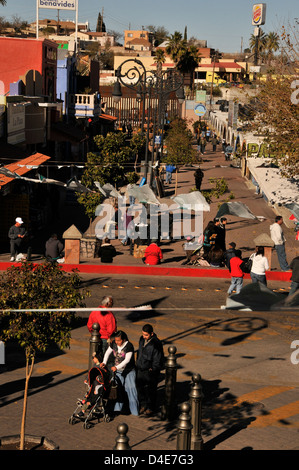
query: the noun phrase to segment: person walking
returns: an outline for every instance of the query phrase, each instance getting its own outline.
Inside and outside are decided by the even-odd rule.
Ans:
[[[165,169],[166,173],[165,182],[166,184],[170,184],[172,179],[172,174],[175,170],[176,168],[175,166],[171,164],[167,164]]]
[[[27,232],[23,225],[24,223],[21,217],[17,217],[15,220],[15,224],[9,228],[8,237],[10,240],[10,254],[11,256],[10,261],[12,262],[16,260],[21,256],[21,252],[24,245],[24,238],[26,237],[27,233]]]
[[[114,364],[111,368],[111,372],[115,373],[117,382],[120,386],[118,392],[117,402],[115,403],[114,412],[121,412],[125,401],[123,390],[127,395],[131,414],[137,416],[139,413],[139,405],[136,384],[136,375],[134,353],[134,346],[128,339],[127,335],[124,331],[120,330],[116,333],[113,341],[106,351],[104,356],[103,363],[101,363],[100,367],[106,367],[110,355],[112,354],[114,359]]]
[[[197,168],[194,173],[195,183],[196,188],[199,192],[200,191],[202,182],[204,175],[203,171],[199,168]]]
[[[290,269],[292,270],[291,283],[290,291],[288,295],[290,296],[291,295],[295,293],[299,288],[299,256],[298,256],[294,258],[293,259],[290,264]]]
[[[217,144],[217,140],[218,142],[216,135],[214,134],[211,140],[213,151],[216,152]]]
[[[101,310],[91,311],[87,324],[87,327],[90,333],[92,330],[92,326],[94,323],[98,323],[100,327],[100,333],[102,344],[102,352],[105,353],[113,335],[117,330],[117,323],[116,319],[114,315],[111,311],[107,310],[99,311]],[[98,308],[111,308],[113,305],[113,300],[112,296],[105,296],[102,300],[101,304]]]
[[[146,416],[151,416],[156,407],[157,390],[159,379],[160,370],[164,367],[164,358],[163,345],[154,332],[151,324],[147,324],[142,327],[142,335],[139,340],[139,348],[138,346],[136,365],[137,373],[136,382],[138,395],[140,406],[140,413]]]
[[[274,247],[277,253],[279,263],[282,271],[287,271],[289,270],[289,266],[287,262],[285,250],[285,240],[286,242],[282,228],[283,220],[282,216],[276,216],[275,221],[275,223],[270,226],[270,234],[271,238],[274,243]]]
[[[241,268],[241,263],[242,265],[243,261],[241,257],[241,250],[236,250],[234,256],[230,259],[229,266],[231,278],[231,283],[228,290],[228,295],[229,295],[235,290],[236,290],[236,294],[239,294],[242,288],[243,284],[244,273],[243,272]]]
[[[250,257],[252,261],[252,265],[250,273],[251,278],[253,283],[261,282],[263,284],[267,286],[266,273],[266,271],[270,269],[269,268],[268,260],[264,255],[264,247],[257,247],[256,249],[256,253],[252,254]]]
[[[203,136],[201,136],[200,141],[200,148],[201,154],[204,154],[205,150],[205,149],[207,142],[206,138]]]

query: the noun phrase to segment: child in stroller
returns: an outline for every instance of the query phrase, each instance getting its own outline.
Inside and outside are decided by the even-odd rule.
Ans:
[[[84,381],[88,388],[87,392],[83,398],[84,399],[78,399],[76,409],[69,420],[69,424],[74,424],[80,421],[84,422],[83,426],[86,430],[92,426],[91,420],[98,419],[99,423],[101,415],[106,423],[110,421],[110,416],[107,411],[109,398],[113,399],[111,392],[115,384],[114,378],[111,379],[110,374],[105,367],[100,367],[101,358],[101,354],[94,354],[93,357],[94,367],[91,368],[88,373],[88,379]]]

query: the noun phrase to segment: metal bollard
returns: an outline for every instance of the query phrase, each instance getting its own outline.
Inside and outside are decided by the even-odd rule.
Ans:
[[[175,397],[176,379],[177,367],[176,358],[175,354],[177,350],[175,346],[170,346],[168,349],[169,355],[166,360],[165,375],[165,400],[161,410],[161,418],[171,420],[174,418],[176,409],[175,404]]]
[[[131,449],[129,445],[129,439],[127,436],[128,429],[128,425],[125,423],[123,423],[117,426],[118,437],[115,439],[116,443],[113,449],[114,450],[121,450],[119,451],[131,450]]]
[[[191,442],[191,433],[192,429],[191,418],[189,414],[191,407],[189,403],[190,402],[186,402],[181,405],[181,409],[182,413],[179,417],[179,422],[177,428],[178,428],[177,443],[177,450],[190,450]]]
[[[93,366],[92,357],[93,353],[97,352],[98,348],[99,345],[101,341],[101,337],[99,331],[100,331],[100,327],[98,323],[94,323],[92,326],[92,330],[91,335],[89,342],[90,344],[89,351],[89,355],[88,370]]]
[[[193,427],[191,434],[191,450],[203,450],[203,440],[201,434],[202,407],[202,400],[203,398],[202,387],[200,382],[202,377],[198,374],[194,374],[192,378],[192,388],[190,394],[189,393],[191,408],[191,423]]]

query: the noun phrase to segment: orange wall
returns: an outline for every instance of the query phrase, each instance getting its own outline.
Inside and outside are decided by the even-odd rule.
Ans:
[[[0,79],[4,84],[4,93],[9,92],[10,83],[17,81],[30,70],[37,70],[42,76],[43,70],[42,71],[43,57],[42,58],[43,51],[43,40],[32,39],[10,38],[0,37]]]

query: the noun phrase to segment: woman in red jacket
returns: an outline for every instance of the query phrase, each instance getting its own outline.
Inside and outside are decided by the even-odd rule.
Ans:
[[[106,310],[102,311],[96,311],[91,311],[87,324],[88,329],[91,333],[92,329],[92,325],[95,323],[98,323],[100,327],[100,337],[101,335],[103,353],[106,351],[110,338],[117,330],[117,324],[116,319],[114,315],[111,311]],[[111,308],[113,305],[113,298],[110,296],[106,296],[102,299],[102,303],[98,308]]]
[[[144,253],[144,257],[143,260],[145,264],[150,265],[156,265],[160,263],[163,258],[163,256],[161,248],[156,244],[156,240],[153,239],[151,244],[147,247]]]

